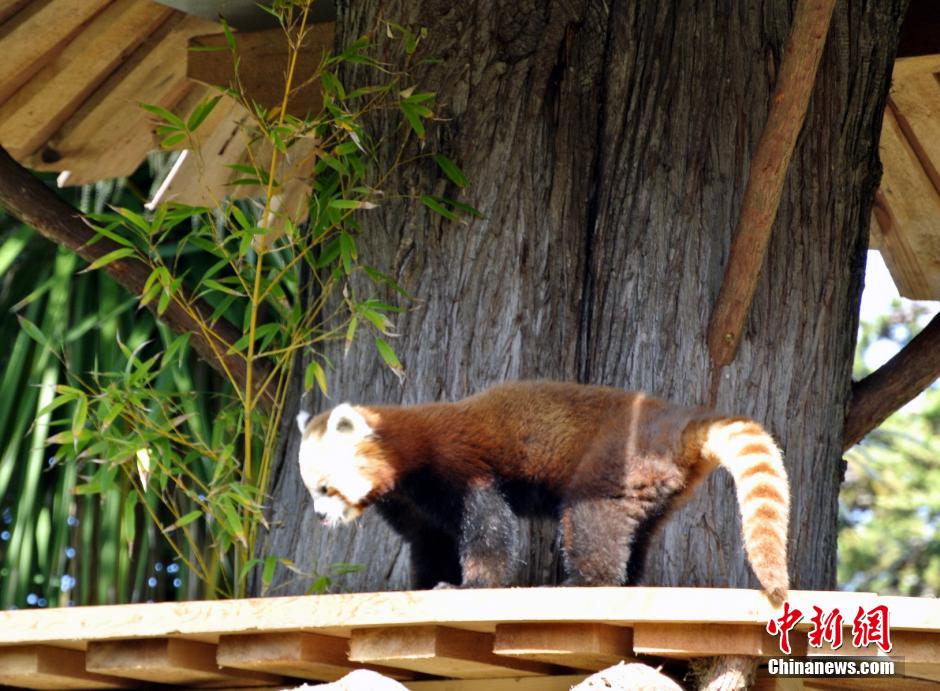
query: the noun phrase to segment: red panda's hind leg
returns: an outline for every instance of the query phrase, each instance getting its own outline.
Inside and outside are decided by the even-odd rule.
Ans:
[[[628,562],[637,525],[635,521],[625,520],[625,500],[610,498],[579,499],[565,504],[562,509],[560,527],[563,563],[567,578],[562,585],[571,586],[589,586],[622,585],[626,579]]]
[[[519,558],[520,544],[517,519],[505,497],[492,483],[472,485],[464,496],[458,545],[462,575],[461,588],[507,587],[513,583]]]
[[[563,559],[567,577],[564,585],[607,586],[622,585],[640,575],[650,532],[661,519],[680,486],[680,476],[669,473],[651,473],[645,468],[637,468],[628,474],[622,496],[613,497],[591,496],[565,499],[562,509],[560,527]]]

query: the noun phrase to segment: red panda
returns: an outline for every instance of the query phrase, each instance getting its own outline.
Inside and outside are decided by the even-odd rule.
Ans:
[[[449,583],[469,587],[497,587],[510,585],[519,556],[518,515],[553,516],[558,520],[566,585],[622,585],[633,572],[632,563],[642,565],[645,537],[667,512],[684,502],[704,478],[720,464],[734,476],[746,552],[754,573],[772,601],[782,603],[788,591],[787,548],[789,489],[781,453],[770,436],[753,420],[672,404],[645,394],[606,387],[546,382],[520,382],[500,385],[460,401],[410,406],[361,406],[344,403],[311,419],[303,412],[297,420],[303,434],[299,454],[300,474],[313,499],[315,512],[329,525],[352,521],[372,504],[410,545],[414,587],[428,588]]]

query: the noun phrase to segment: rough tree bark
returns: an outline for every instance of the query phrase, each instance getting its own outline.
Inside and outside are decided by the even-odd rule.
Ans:
[[[419,300],[401,320],[398,347],[409,375],[401,387],[364,342],[349,354],[330,381],[336,396],[358,402],[410,402],[459,397],[506,379],[543,377],[640,388],[686,404],[706,401],[710,374],[705,332],[723,275],[751,157],[765,120],[781,49],[793,18],[791,0],[630,2],[586,0],[511,3],[361,0],[340,16],[339,42],[373,28],[378,15],[429,30],[419,51],[444,61],[414,70],[416,84],[438,92],[445,121],[434,127],[430,144],[460,162],[473,184],[466,197],[487,216],[466,227],[445,223],[417,207],[388,205],[366,217],[359,252],[390,272]],[[723,371],[717,407],[764,422],[783,445],[793,486],[791,568],[795,588],[829,588],[835,585],[836,498],[840,481],[840,457],[871,201],[879,178],[878,135],[904,0],[841,3],[837,6],[806,124],[795,153],[750,317],[736,359]],[[365,569],[338,582],[351,590],[403,588],[407,583],[407,554],[374,515],[354,527],[328,533],[317,524],[296,469],[297,435],[292,429],[272,492],[274,525],[265,549],[324,573],[332,562],[361,563]],[[644,580],[651,584],[757,586],[746,565],[730,478],[716,472],[689,505],[670,519],[652,542]],[[558,569],[552,529],[542,524],[528,527],[529,557],[519,581],[526,583],[554,582]],[[408,189],[453,193],[430,164],[394,182]],[[300,592],[305,584],[294,581],[277,592]]]

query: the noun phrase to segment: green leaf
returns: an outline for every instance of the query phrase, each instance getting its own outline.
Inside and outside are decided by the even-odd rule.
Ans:
[[[401,381],[404,379],[404,369],[396,354],[387,341],[379,337],[375,338],[375,344],[378,351],[383,360],[386,364]]]
[[[421,202],[428,208],[449,220],[454,221],[458,220],[458,216],[450,210],[448,209],[437,199],[428,195],[423,195],[421,198]]]
[[[83,395],[78,401],[72,423],[71,429],[73,438],[77,441],[84,427],[88,411],[88,400]]]
[[[463,188],[468,185],[468,181],[460,169],[455,163],[445,156],[441,154],[435,154],[433,158],[440,168],[451,181],[459,187]]]
[[[400,104],[400,109],[414,132],[420,139],[424,139],[425,135],[425,129],[420,117],[417,112],[416,108],[407,102],[403,101]]]
[[[34,323],[22,316],[16,315],[21,328],[25,331],[28,336],[41,345],[47,348],[52,349],[50,342],[38,327]]]
[[[264,560],[264,564],[262,574],[262,582],[265,587],[270,586],[273,579],[278,561],[277,557],[273,556],[267,556]]]
[[[190,115],[186,125],[187,129],[191,132],[197,129],[213,110],[221,99],[221,94],[216,96],[202,103],[196,107]]]
[[[140,107],[163,120],[178,129],[185,130],[185,124],[181,118],[165,108],[154,104],[139,103]]]
[[[85,273],[99,269],[109,264],[124,258],[132,256],[136,254],[136,250],[124,247],[110,252],[102,256],[95,260],[84,269],[77,273]]]
[[[200,510],[193,510],[182,516],[165,531],[167,532],[184,527],[202,517],[204,512]]]
[[[324,370],[320,364],[314,360],[309,363],[306,369],[304,378],[305,386],[305,390],[311,389],[315,380],[323,395],[327,397],[327,383]]]
[[[239,574],[239,580],[242,580],[246,577],[253,567],[260,563],[261,560],[258,558],[252,558],[246,562],[242,567]]]

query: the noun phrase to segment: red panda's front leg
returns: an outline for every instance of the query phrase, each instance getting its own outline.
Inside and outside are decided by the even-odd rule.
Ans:
[[[464,496],[458,545],[462,575],[461,588],[507,587],[513,583],[519,558],[519,547],[518,520],[505,498],[494,484],[488,482],[472,485]]]

